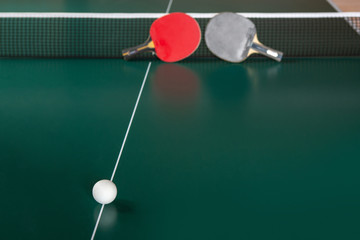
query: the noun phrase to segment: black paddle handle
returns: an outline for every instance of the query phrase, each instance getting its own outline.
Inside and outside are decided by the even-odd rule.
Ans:
[[[134,47],[132,47],[122,50],[122,54],[125,60],[128,60],[141,53],[152,51],[154,50],[152,43],[152,39],[151,41],[150,37],[147,41],[141,44]]]
[[[261,44],[253,42],[251,48],[256,51],[256,52],[273,59],[279,62],[282,60],[283,54],[281,51],[276,51],[278,50],[273,49]]]

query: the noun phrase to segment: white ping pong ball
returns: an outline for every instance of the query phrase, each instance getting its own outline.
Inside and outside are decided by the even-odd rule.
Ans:
[[[98,181],[93,187],[92,192],[94,198],[98,203],[103,204],[108,204],[114,201],[117,195],[117,188],[115,184],[112,181],[103,179],[105,180],[103,180]]]

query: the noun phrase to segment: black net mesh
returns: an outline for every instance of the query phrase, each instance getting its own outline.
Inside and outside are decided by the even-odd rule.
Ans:
[[[29,18],[8,18],[0,18],[0,56],[5,57],[105,57],[120,58],[122,49],[134,46],[143,42],[148,38],[149,29],[155,18],[113,18]],[[360,56],[360,17],[332,17],[327,18],[249,18],[256,24],[259,40],[265,45],[284,52],[284,57],[342,56]],[[200,47],[190,58],[208,58],[213,56],[207,48],[203,38]],[[209,18],[198,18],[203,34]],[[153,57],[150,53],[138,57],[143,58]]]

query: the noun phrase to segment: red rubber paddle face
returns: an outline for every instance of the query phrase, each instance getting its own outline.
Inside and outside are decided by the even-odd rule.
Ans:
[[[163,61],[168,62],[174,62],[179,61],[188,57],[196,50],[200,43],[201,37],[201,31],[199,25],[195,19],[188,15],[183,13],[171,13],[155,20],[151,26],[150,31],[150,36],[155,46],[155,50],[157,57]]]

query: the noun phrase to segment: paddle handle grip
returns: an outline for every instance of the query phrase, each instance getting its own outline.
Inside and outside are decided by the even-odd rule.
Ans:
[[[282,60],[283,54],[281,51],[278,51],[274,49],[268,47],[259,43],[253,42],[252,46],[250,47],[257,53],[259,53],[265,56],[275,60],[279,62]]]
[[[144,43],[134,47],[129,48],[122,50],[122,54],[125,60],[128,60],[141,53],[152,51],[154,51],[154,45],[150,38],[149,40],[148,40]]]

